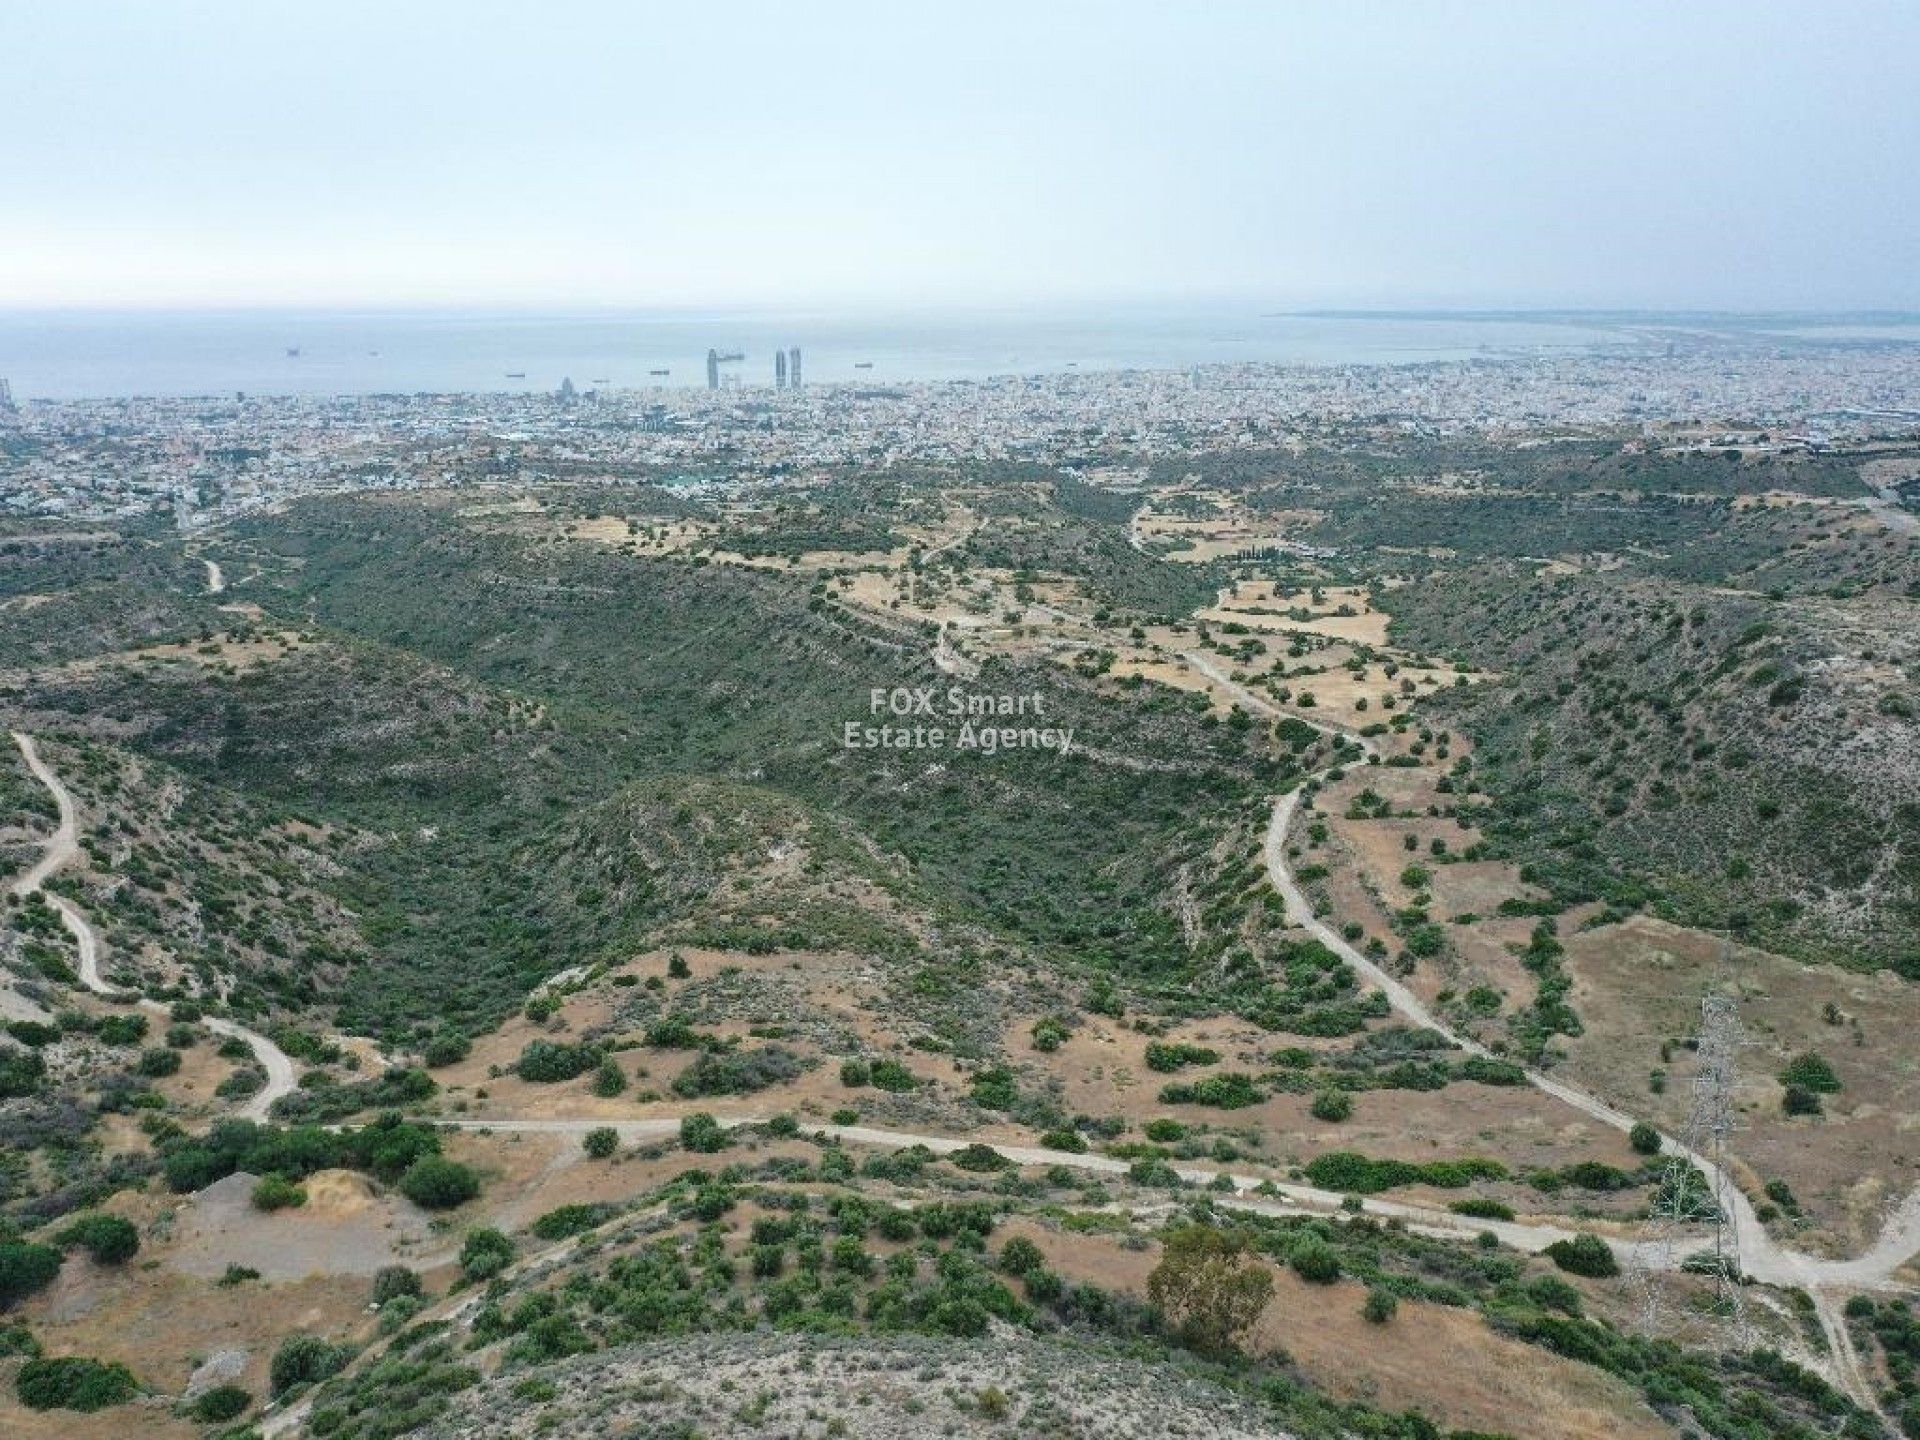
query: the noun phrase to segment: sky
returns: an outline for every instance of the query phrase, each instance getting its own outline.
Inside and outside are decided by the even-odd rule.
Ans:
[[[1920,5],[1900,0],[1539,0],[1462,3],[1023,0],[602,3],[598,0],[305,0],[5,0],[0,138],[0,307],[602,307],[1040,305],[1249,297],[1271,306],[1920,309]]]

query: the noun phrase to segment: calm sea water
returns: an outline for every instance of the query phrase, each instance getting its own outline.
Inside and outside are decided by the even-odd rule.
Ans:
[[[775,348],[801,346],[808,382],[906,382],[1121,369],[1168,369],[1235,361],[1323,364],[1389,364],[1505,354],[1580,351],[1644,342],[1642,326],[1579,316],[1272,315],[1250,308],[1170,312],[1120,311],[1071,315],[1015,312],[851,318],[824,314],[622,312],[592,315],[409,313],[0,313],[0,371],[20,398],[211,395],[550,390],[568,377],[580,388],[702,387],[708,347],[745,353],[723,370],[746,385],[772,385]]]

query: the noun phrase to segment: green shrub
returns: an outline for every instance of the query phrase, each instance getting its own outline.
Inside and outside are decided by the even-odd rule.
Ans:
[[[705,1112],[696,1112],[683,1117],[679,1129],[680,1140],[684,1149],[699,1153],[714,1153],[726,1148],[728,1141],[725,1129],[714,1116]]]
[[[873,1063],[870,1072],[871,1083],[876,1087],[889,1092],[900,1093],[910,1092],[916,1088],[919,1082],[912,1072],[902,1063],[892,1060],[881,1060]]]
[[[464,1239],[458,1262],[463,1276],[470,1281],[489,1279],[507,1267],[514,1258],[514,1242],[500,1230],[490,1227],[480,1227],[468,1231]]]
[[[1450,1203],[1449,1210],[1454,1213],[1473,1218],[1511,1221],[1515,1219],[1515,1213],[1511,1206],[1494,1199],[1476,1196]]]
[[[619,1147],[619,1138],[617,1130],[610,1126],[600,1126],[587,1131],[582,1138],[582,1148],[589,1157],[596,1159],[608,1159],[616,1153]]]
[[[146,1078],[161,1078],[176,1074],[182,1067],[182,1058],[178,1051],[171,1048],[156,1047],[143,1050],[136,1065],[137,1073]]]
[[[466,1166],[437,1155],[428,1155],[414,1162],[399,1179],[398,1187],[405,1196],[424,1209],[439,1210],[454,1208],[478,1196],[480,1188],[478,1177]]]
[[[841,1084],[850,1088],[859,1088],[868,1085],[871,1079],[871,1068],[866,1061],[858,1059],[849,1059],[842,1062],[840,1069]]]
[[[1818,1053],[1809,1051],[1795,1057],[1779,1074],[1780,1083],[1789,1087],[1795,1086],[1821,1094],[1839,1093],[1842,1089],[1842,1083],[1828,1061]]]
[[[1219,1052],[1200,1045],[1188,1043],[1166,1043],[1157,1041],[1148,1043],[1145,1050],[1145,1063],[1150,1070],[1162,1073],[1171,1073],[1189,1065],[1210,1065],[1218,1062],[1221,1057]]]
[[[55,1238],[57,1244],[66,1249],[82,1247],[97,1264],[118,1265],[133,1257],[139,1250],[139,1232],[131,1222],[120,1216],[97,1214],[74,1221],[59,1232]]]
[[[273,1356],[270,1365],[270,1387],[275,1398],[298,1386],[328,1378],[340,1371],[354,1353],[349,1346],[331,1344],[314,1335],[293,1335],[284,1340]]]
[[[23,1240],[0,1240],[0,1309],[4,1309],[53,1283],[55,1275],[60,1275],[60,1252],[48,1244],[28,1244]]]
[[[440,1068],[458,1063],[466,1059],[471,1052],[471,1040],[465,1034],[455,1031],[444,1031],[435,1035],[424,1048],[423,1059],[428,1068]]]
[[[1039,1138],[1039,1142],[1042,1147],[1067,1153],[1082,1154],[1087,1152],[1088,1146],[1084,1137],[1076,1130],[1069,1128],[1059,1128],[1044,1132]]]
[[[1342,1122],[1350,1118],[1353,1112],[1353,1098],[1348,1092],[1328,1089],[1317,1092],[1311,1104],[1311,1113],[1316,1119],[1333,1123]]]
[[[582,1233],[604,1223],[616,1213],[616,1207],[607,1203],[576,1203],[558,1207],[539,1216],[529,1228],[535,1236],[543,1240],[556,1241]]]
[[[537,1038],[525,1046],[514,1068],[521,1079],[543,1083],[552,1083],[571,1080],[597,1067],[602,1057],[598,1046],[563,1044]]]
[[[401,1265],[384,1267],[375,1273],[372,1290],[372,1302],[377,1306],[383,1306],[395,1298],[418,1297],[422,1294],[422,1285],[419,1275],[409,1267]]]
[[[1044,1266],[1044,1255],[1033,1241],[1023,1236],[1016,1236],[1007,1242],[1000,1255],[1000,1268],[1008,1273],[1018,1276],[1028,1275]]]
[[[1342,1263],[1338,1252],[1324,1241],[1314,1237],[1309,1237],[1294,1246],[1288,1258],[1290,1266],[1303,1279],[1316,1284],[1331,1284],[1338,1280],[1342,1272]]]
[[[1650,1156],[1659,1154],[1663,1145],[1659,1131],[1649,1123],[1642,1121],[1634,1124],[1629,1134],[1629,1144],[1637,1153]]]
[[[1363,1318],[1372,1324],[1384,1324],[1391,1320],[1397,1311],[1398,1300],[1392,1291],[1379,1286],[1369,1287],[1362,1309]]]
[[[1058,1018],[1049,1016],[1034,1022],[1031,1033],[1032,1043],[1035,1049],[1045,1053],[1057,1052],[1070,1036],[1070,1031],[1067,1025]]]
[[[282,1175],[270,1175],[258,1180],[250,1196],[253,1206],[261,1211],[272,1212],[287,1208],[297,1208],[303,1206],[307,1198],[306,1192],[300,1185]]]
[[[1240,1072],[1222,1072],[1191,1083],[1170,1084],[1162,1088],[1159,1098],[1162,1103],[1202,1105],[1225,1109],[1247,1108],[1261,1103],[1266,1094],[1253,1078]]]
[[[133,1398],[138,1387],[130,1371],[123,1364],[102,1362],[88,1357],[65,1356],[32,1359],[25,1363],[15,1379],[16,1393],[23,1404],[34,1410],[62,1409],[89,1412],[125,1403]]]
[[[1820,1095],[1812,1090],[1800,1085],[1787,1085],[1783,1093],[1783,1112],[1789,1116],[1816,1116],[1824,1113],[1824,1108]]]
[[[236,1419],[252,1405],[251,1393],[238,1386],[228,1384],[215,1387],[204,1392],[195,1400],[191,1408],[192,1417],[201,1423],[218,1424]]]
[[[1542,1252],[1559,1268],[1570,1273],[1593,1278],[1605,1278],[1619,1274],[1618,1263],[1610,1247],[1600,1237],[1587,1233],[1581,1233],[1568,1240],[1557,1241]]]
[[[627,1082],[625,1074],[617,1061],[610,1056],[601,1062],[596,1071],[592,1088],[595,1095],[604,1098],[615,1098],[625,1091]]]
[[[990,1172],[1004,1169],[1015,1168],[1015,1163],[990,1146],[974,1143],[953,1152],[948,1156],[951,1163],[962,1169],[977,1172]]]
[[[1506,1179],[1506,1167],[1495,1160],[1475,1157],[1454,1161],[1439,1161],[1422,1164],[1397,1160],[1374,1159],[1352,1152],[1330,1152],[1315,1158],[1304,1168],[1309,1179],[1318,1187],[1350,1193],[1367,1194],[1405,1185],[1426,1184],[1441,1188],[1461,1188],[1479,1179]]]

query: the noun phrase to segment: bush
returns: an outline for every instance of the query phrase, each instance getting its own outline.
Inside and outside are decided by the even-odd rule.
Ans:
[[[26,1407],[36,1410],[64,1409],[89,1412],[125,1403],[134,1397],[138,1387],[130,1371],[120,1363],[106,1363],[87,1357],[67,1356],[31,1359],[21,1369],[15,1381],[17,1396]]]
[[[477,1175],[466,1166],[437,1155],[429,1155],[416,1160],[399,1179],[399,1190],[423,1209],[438,1210],[454,1208],[478,1196],[480,1187]]]
[[[282,1175],[269,1175],[258,1181],[251,1194],[251,1202],[255,1208],[270,1213],[285,1208],[297,1208],[304,1205],[307,1197],[303,1187]]]
[[[1068,1128],[1062,1128],[1047,1131],[1040,1135],[1039,1143],[1042,1147],[1067,1153],[1082,1154],[1087,1152],[1088,1145],[1085,1139],[1078,1131]]]
[[[22,1240],[8,1240],[0,1243],[0,1309],[4,1309],[53,1283],[55,1275],[60,1275],[60,1252],[48,1244],[28,1244]]]
[[[372,1292],[372,1302],[377,1306],[383,1306],[392,1300],[407,1297],[419,1297],[422,1293],[422,1285],[419,1275],[409,1267],[402,1265],[382,1267],[375,1275]]]
[[[596,1046],[563,1044],[545,1040],[533,1040],[525,1046],[515,1066],[516,1073],[524,1080],[542,1083],[553,1083],[571,1080],[597,1067],[603,1057]]]
[[[342,1369],[352,1355],[351,1347],[331,1344],[314,1335],[294,1335],[283,1341],[272,1358],[270,1366],[270,1387],[275,1398],[298,1386],[328,1378]]]
[[[140,1242],[137,1227],[122,1217],[102,1214],[85,1217],[72,1223],[58,1233],[55,1242],[64,1248],[82,1247],[97,1264],[118,1265],[133,1257],[138,1251]]]
[[[625,1091],[627,1082],[625,1074],[617,1061],[609,1055],[597,1068],[592,1088],[595,1095],[604,1098],[615,1098]]]
[[[679,1130],[681,1145],[687,1150],[699,1153],[714,1153],[726,1148],[728,1142],[725,1130],[714,1116],[705,1112],[696,1112],[683,1117]]]
[[[193,1403],[191,1410],[194,1419],[203,1423],[218,1424],[233,1420],[245,1412],[252,1404],[252,1394],[243,1388],[229,1384],[215,1387],[202,1393]]]
[[[137,1074],[147,1078],[160,1078],[176,1074],[182,1067],[182,1058],[176,1049],[156,1047],[143,1050],[136,1065]]]
[[[1559,1268],[1569,1273],[1594,1278],[1606,1278],[1619,1274],[1618,1263],[1610,1247],[1600,1237],[1583,1232],[1569,1240],[1557,1241],[1542,1252]]]
[[[948,1157],[951,1163],[962,1169],[975,1172],[990,1172],[1004,1169],[1015,1168],[1015,1163],[990,1146],[974,1142],[951,1153]]]
[[[1243,1073],[1229,1071],[1211,1075],[1190,1084],[1171,1084],[1162,1088],[1159,1098],[1162,1103],[1203,1105],[1226,1109],[1246,1108],[1259,1104],[1265,1097],[1265,1093],[1253,1078]]]
[[[1828,1061],[1818,1053],[1809,1051],[1796,1057],[1780,1072],[1779,1079],[1782,1084],[1789,1087],[1798,1087],[1820,1094],[1838,1093],[1844,1087]]]
[[[1336,1123],[1349,1119],[1353,1111],[1353,1101],[1351,1095],[1344,1091],[1336,1090],[1323,1090],[1316,1094],[1311,1105],[1311,1114],[1318,1120]]]
[[[857,1059],[850,1059],[842,1062],[840,1069],[840,1080],[843,1085],[850,1088],[859,1088],[868,1085],[871,1079],[871,1070],[867,1062]]]
[[[446,1031],[438,1034],[429,1040],[423,1051],[423,1061],[428,1068],[440,1068],[458,1063],[467,1058],[471,1051],[471,1039],[461,1032]]]
[[[608,1159],[616,1153],[619,1147],[619,1133],[611,1126],[600,1126],[587,1131],[582,1140],[582,1148],[589,1157],[596,1159]]]
[[[895,1060],[883,1060],[872,1063],[870,1073],[871,1083],[878,1088],[895,1093],[904,1093],[916,1089],[919,1081],[906,1066]]]
[[[1662,1139],[1657,1129],[1647,1122],[1636,1122],[1629,1133],[1629,1144],[1637,1153],[1651,1156],[1660,1153],[1662,1146]]]
[[[1368,1290],[1362,1309],[1362,1315],[1369,1323],[1384,1324],[1391,1320],[1397,1311],[1398,1299],[1392,1292],[1376,1285]]]
[[[1148,1069],[1162,1073],[1174,1072],[1188,1065],[1210,1065],[1218,1062],[1221,1057],[1217,1051],[1196,1044],[1184,1043],[1149,1042],[1145,1050],[1145,1062]]]
[[[686,1098],[751,1093],[796,1079],[805,1068],[799,1057],[782,1045],[771,1045],[740,1053],[724,1054],[709,1050],[701,1052],[692,1064],[675,1077],[671,1087],[674,1093]]]
[[[583,1233],[604,1223],[618,1212],[614,1205],[603,1203],[576,1203],[558,1207],[539,1216],[529,1228],[535,1236],[543,1240],[556,1241]]]
[[[1038,1246],[1031,1240],[1022,1236],[1016,1236],[1008,1241],[1002,1250],[1000,1258],[1001,1269],[1016,1276],[1028,1276],[1044,1266],[1044,1257]]]
[[[1816,1116],[1825,1113],[1820,1096],[1812,1090],[1800,1085],[1788,1085],[1783,1092],[1783,1112],[1789,1116]]]
[[[1301,1278],[1315,1284],[1331,1284],[1338,1280],[1342,1272],[1342,1263],[1338,1253],[1324,1241],[1310,1236],[1294,1247],[1289,1256],[1289,1265]]]
[[[483,1227],[467,1231],[459,1257],[459,1263],[462,1274],[468,1281],[478,1281],[490,1278],[506,1268],[514,1256],[514,1243],[507,1235],[495,1228]]]
[[[1500,1201],[1484,1197],[1472,1197],[1449,1204],[1450,1212],[1473,1218],[1511,1221],[1515,1219],[1515,1213],[1512,1207]]]
[[[1044,1053],[1052,1053],[1060,1049],[1070,1035],[1070,1030],[1064,1022],[1054,1017],[1044,1017],[1032,1026],[1031,1037],[1034,1048]]]

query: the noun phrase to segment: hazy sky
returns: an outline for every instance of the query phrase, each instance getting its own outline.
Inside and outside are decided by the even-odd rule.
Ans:
[[[1473,3],[971,0],[482,3],[8,0],[0,8],[0,305],[785,305],[1248,296],[1273,304],[1920,307],[1920,4],[1855,0],[1537,0]]]

